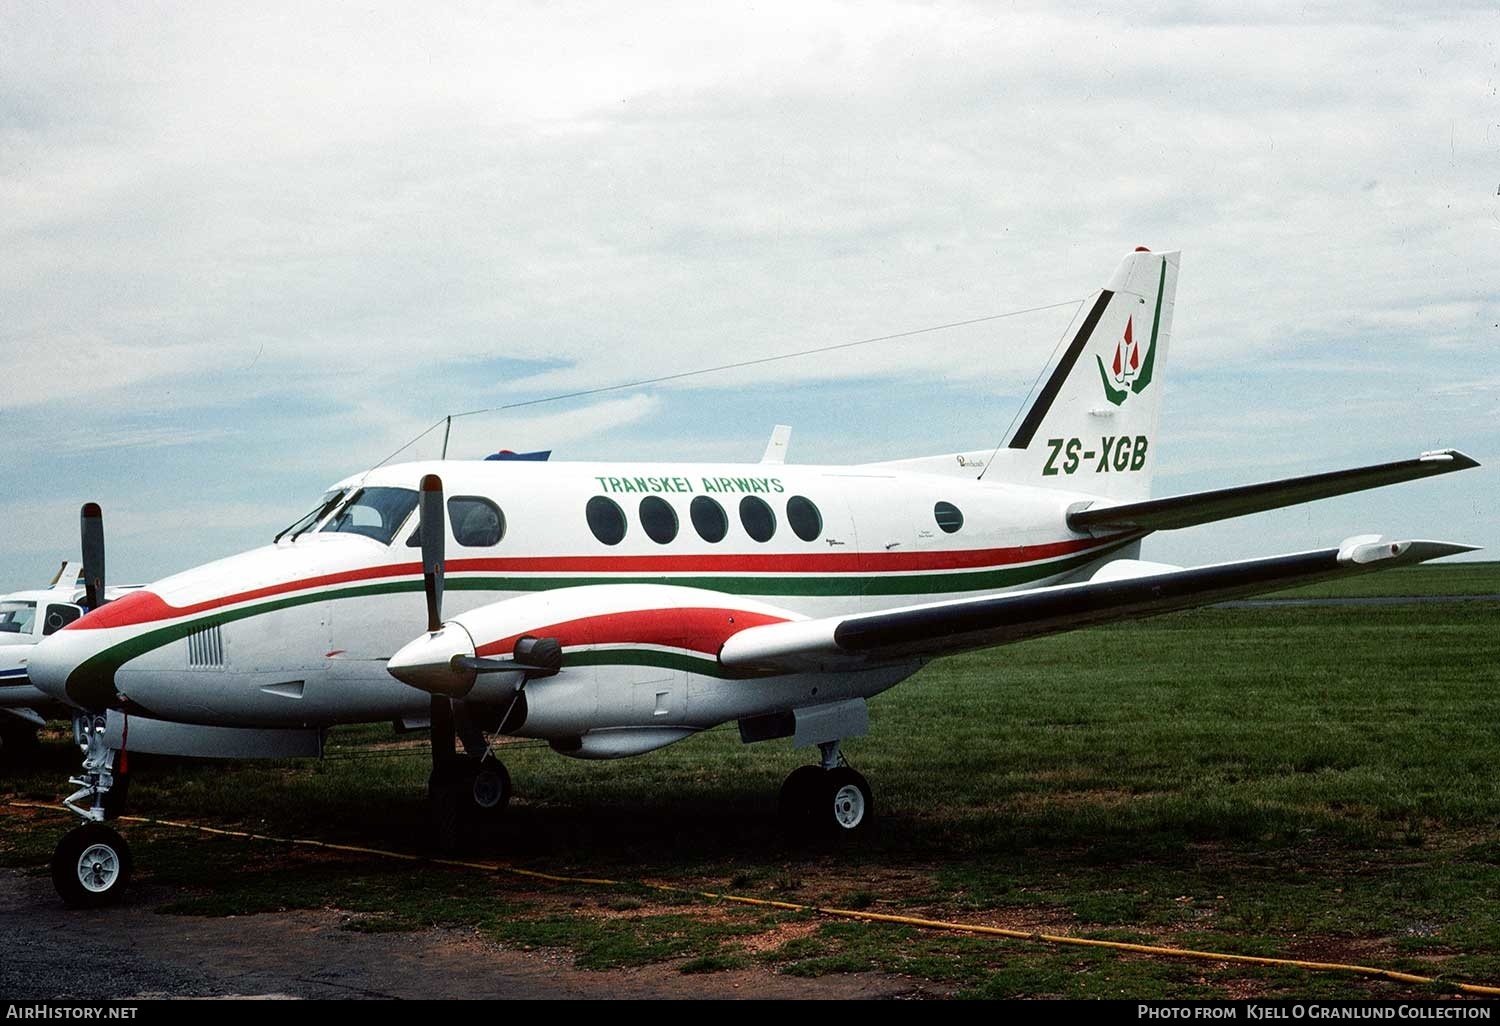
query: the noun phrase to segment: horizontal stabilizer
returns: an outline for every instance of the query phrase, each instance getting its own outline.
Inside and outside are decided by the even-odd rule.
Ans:
[[[726,640],[719,655],[722,666],[747,675],[833,669],[844,669],[1005,644],[1118,620],[1138,618],[1267,592],[1324,579],[1406,565],[1473,550],[1473,546],[1422,540],[1394,541],[1367,534],[1346,540],[1340,547],[1252,560],[920,605],[847,617],[832,617],[751,627]]]
[[[1479,466],[1478,462],[1455,449],[1424,453],[1419,458],[1277,481],[1112,505],[1091,504],[1068,510],[1068,527],[1080,532],[1156,531],[1183,528]]]

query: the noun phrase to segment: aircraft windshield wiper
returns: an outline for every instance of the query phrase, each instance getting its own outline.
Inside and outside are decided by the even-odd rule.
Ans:
[[[277,534],[273,539],[273,544],[278,543],[284,536],[291,535],[289,540],[295,541],[297,537],[324,519],[347,493],[341,491],[332,494],[314,510]]]

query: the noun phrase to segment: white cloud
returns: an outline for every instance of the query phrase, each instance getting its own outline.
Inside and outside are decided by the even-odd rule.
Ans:
[[[77,423],[139,409],[121,439],[184,459],[215,444],[294,489],[314,488],[392,451],[446,412],[857,339],[1083,295],[1135,244],[1185,250],[1172,359],[1175,372],[1200,378],[1283,441],[1226,450],[1267,467],[1336,450],[1407,449],[1410,434],[1492,438],[1493,392],[1452,392],[1458,368],[1487,363],[1500,335],[1495,50],[1500,14],[1489,6],[1288,8],[1274,3],[1081,15],[1030,5],[780,2],[764,5],[313,5],[3,8],[0,22],[0,413],[12,438],[59,443],[87,456]],[[1063,329],[1050,313],[759,367],[577,409],[486,425],[484,445],[605,449],[683,403],[713,400],[707,388],[791,392],[873,379],[889,383],[891,405],[930,425],[946,411],[919,408],[931,382],[982,395],[1023,393]],[[1236,380],[1271,364],[1326,383],[1327,399],[1297,424],[1276,418],[1308,402],[1267,383],[1245,395]],[[1212,462],[1216,411],[1191,405],[1180,471]],[[825,411],[797,428],[802,452],[853,429]],[[81,491],[95,484],[70,464],[51,469]],[[1412,351],[1371,371],[1371,347]],[[1358,432],[1340,405],[1359,402]]]

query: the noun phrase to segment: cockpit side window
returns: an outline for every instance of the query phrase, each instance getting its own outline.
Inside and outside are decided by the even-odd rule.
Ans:
[[[320,529],[321,533],[354,533],[369,537],[383,544],[389,544],[395,533],[415,509],[418,502],[418,493],[412,489],[388,487],[371,487],[358,490]]]
[[[36,611],[36,602],[11,600],[0,603],[0,643],[4,643],[7,635],[31,635]]]

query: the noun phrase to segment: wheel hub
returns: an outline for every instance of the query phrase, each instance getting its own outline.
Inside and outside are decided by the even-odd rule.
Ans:
[[[834,794],[834,814],[839,826],[845,829],[853,829],[859,825],[865,815],[865,802],[863,794],[858,787],[852,784],[846,784]]]
[[[473,784],[472,793],[475,804],[484,809],[491,809],[500,804],[504,796],[504,783],[499,774],[491,771],[481,771],[476,777]]]
[[[114,883],[119,874],[120,863],[117,855],[111,848],[102,844],[95,844],[86,849],[79,858],[78,867],[78,877],[81,884],[91,892],[98,893],[105,891]]]

